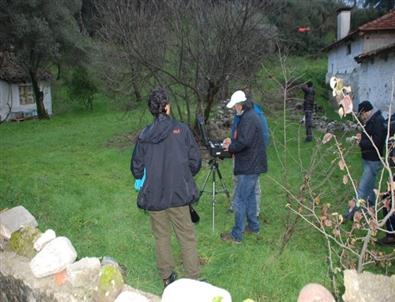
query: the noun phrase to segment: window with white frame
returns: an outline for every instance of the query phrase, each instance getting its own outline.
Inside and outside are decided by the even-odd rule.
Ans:
[[[34,100],[33,96],[32,85],[30,84],[20,84],[19,87],[19,95],[20,103],[21,105],[34,104]]]

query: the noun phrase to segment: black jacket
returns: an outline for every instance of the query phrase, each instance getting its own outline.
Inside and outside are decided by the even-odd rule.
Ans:
[[[141,179],[146,168],[146,179],[138,195],[137,204],[139,208],[152,211],[158,211],[167,209],[173,207],[183,206],[191,203],[197,199],[199,195],[193,176],[200,170],[201,164],[201,158],[198,146],[190,130],[186,125],[175,120],[167,116],[161,116],[148,126],[141,131],[134,149],[131,161],[131,169],[133,176],[137,179]]]
[[[247,109],[240,117],[240,121],[235,131],[235,133],[231,143],[229,146],[229,152],[235,155],[234,175],[242,175],[259,174],[267,171],[267,165],[266,150],[263,138],[263,126],[257,114],[251,109]]]
[[[376,111],[369,119],[364,126],[366,131],[372,139],[379,150],[381,157],[383,154],[385,141],[386,139],[386,130],[384,124],[384,119],[380,111]],[[362,133],[361,140],[359,144],[361,151],[362,158],[366,160],[373,161],[380,161],[379,156],[376,151],[369,138],[363,131]]]
[[[313,111],[314,107],[314,104],[315,92],[313,87],[309,87],[306,85],[302,86],[302,88],[304,94],[304,102],[303,107],[304,105],[304,111]]]

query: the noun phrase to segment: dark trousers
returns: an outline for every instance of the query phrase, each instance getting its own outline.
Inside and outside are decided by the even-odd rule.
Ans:
[[[181,248],[182,260],[185,272],[187,278],[195,279],[199,278],[200,272],[200,265],[197,250],[197,246],[194,226],[192,222],[188,206],[179,207],[171,208],[161,211],[150,211],[151,224],[152,230],[156,243],[156,256],[157,266],[162,279],[168,278],[175,268],[175,264],[173,258],[171,248],[171,238],[172,230],[174,230],[177,240]]]
[[[306,110],[304,111],[305,115],[305,119],[306,135],[306,139],[311,140],[313,138],[312,131],[312,126],[313,126],[312,122],[312,118],[313,112],[310,110]]]

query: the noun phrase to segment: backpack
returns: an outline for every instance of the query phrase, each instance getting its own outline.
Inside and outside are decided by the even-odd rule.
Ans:
[[[263,139],[266,147],[268,146],[270,138],[270,135],[268,123],[265,115],[261,106],[255,103],[253,103],[253,109],[258,116],[262,124],[263,128]]]
[[[253,103],[253,109],[259,118],[262,124],[263,128],[263,140],[266,148],[267,148],[270,140],[270,136],[268,123],[262,108],[261,106],[255,103]],[[231,135],[232,139],[235,132],[235,130],[241,118],[235,115],[233,121],[231,125]]]

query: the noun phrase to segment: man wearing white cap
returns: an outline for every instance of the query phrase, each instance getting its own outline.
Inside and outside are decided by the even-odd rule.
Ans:
[[[235,214],[235,223],[230,233],[221,233],[221,239],[235,243],[241,243],[244,232],[255,233],[259,233],[260,227],[256,214],[257,201],[255,195],[255,188],[259,174],[263,173],[267,171],[267,162],[265,145],[263,139],[263,127],[259,118],[252,108],[252,103],[248,101],[244,92],[238,89],[232,96],[230,101],[227,105],[228,108],[233,108],[240,119],[232,138],[226,138],[223,143],[225,149],[234,155],[234,173],[238,178],[238,182],[235,189],[234,210]],[[247,217],[247,225],[245,228],[244,223]]]

